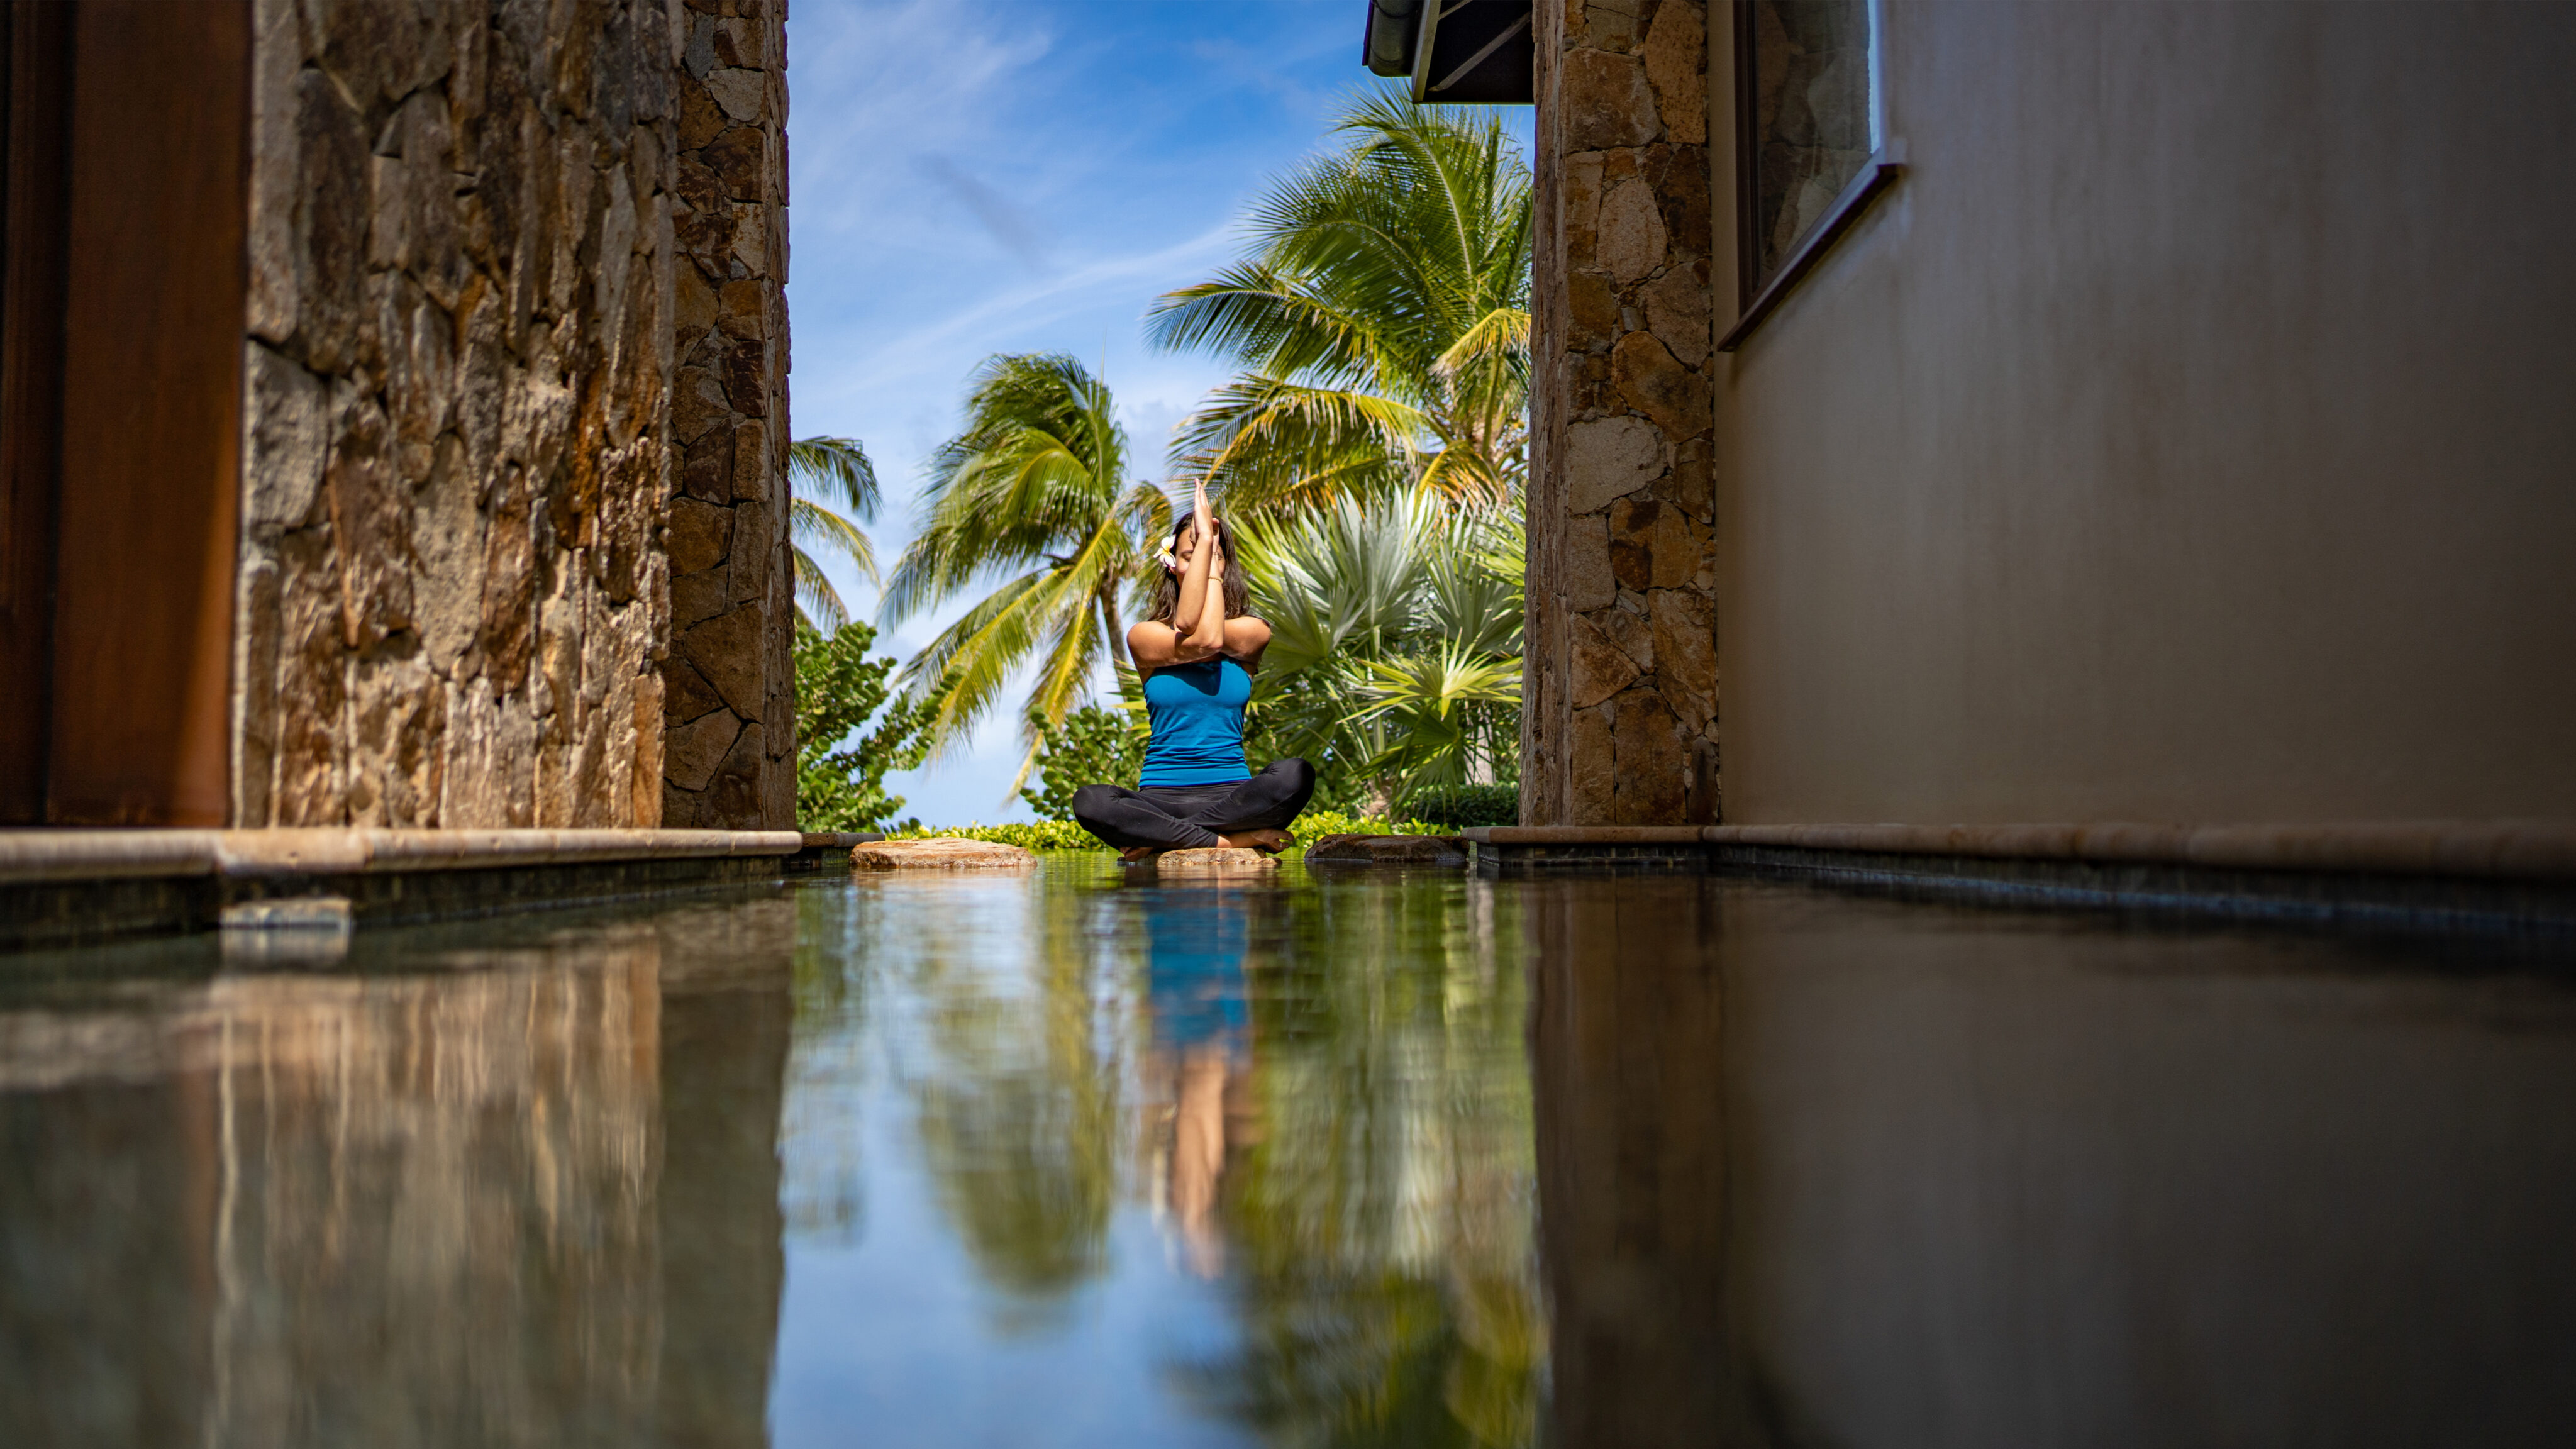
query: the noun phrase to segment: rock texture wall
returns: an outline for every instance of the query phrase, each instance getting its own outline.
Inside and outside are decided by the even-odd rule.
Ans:
[[[688,0],[678,89],[675,299],[678,369],[672,425],[680,462],[670,530],[671,609],[677,643],[663,666],[668,729],[662,818],[672,826],[790,825],[794,815],[792,657],[793,608],[784,472],[787,432],[784,5],[777,0]]]
[[[1671,824],[1712,821],[1718,816],[1716,623],[1712,566],[1711,241],[1705,0],[1564,0],[1539,6],[1537,157],[1539,223],[1530,585],[1531,694],[1524,712],[1524,812],[1530,824]]]
[[[762,423],[784,417],[781,23],[749,0],[256,0],[242,542],[236,635],[235,824],[443,826],[787,825],[793,789],[772,783],[792,719],[782,615],[780,469]],[[665,717],[698,721],[705,688],[740,720],[708,770],[687,754],[682,789],[666,792]],[[712,484],[691,450],[721,425],[736,451]],[[679,648],[697,672],[662,672],[673,645],[673,574],[686,576]],[[708,539],[724,585],[705,606]],[[748,277],[760,295],[738,302],[731,284]]]

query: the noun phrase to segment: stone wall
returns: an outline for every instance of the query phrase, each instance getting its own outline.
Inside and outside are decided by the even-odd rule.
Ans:
[[[1712,564],[1711,249],[1706,8],[1703,0],[1564,0],[1540,5],[1535,169],[1539,178],[1529,611],[1530,695],[1524,714],[1524,820],[1532,824],[1672,824],[1713,821],[1718,814],[1716,626]]]
[[[244,825],[524,826],[788,825],[793,796],[778,764],[790,744],[780,467],[765,424],[784,417],[782,21],[722,14],[763,0],[256,0],[242,530],[235,638],[234,823]],[[704,690],[744,721],[701,770],[708,730],[675,736],[682,790],[665,791],[665,716],[698,724]],[[697,448],[720,425],[735,449],[712,479]],[[664,677],[676,593],[683,602],[678,650],[696,665]],[[724,578],[711,609],[704,575]]]
[[[669,728],[662,816],[669,826],[789,826],[794,814],[792,659],[793,602],[784,475],[787,430],[784,5],[776,0],[687,0],[678,88],[675,304],[678,370],[672,424],[680,461],[669,536],[674,647],[662,666]]]

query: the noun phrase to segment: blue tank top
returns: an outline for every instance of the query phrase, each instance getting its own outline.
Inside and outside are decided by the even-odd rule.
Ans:
[[[1150,733],[1139,782],[1142,787],[1199,785],[1249,779],[1243,744],[1244,716],[1251,694],[1251,676],[1233,659],[1220,659],[1156,668],[1143,683]]]

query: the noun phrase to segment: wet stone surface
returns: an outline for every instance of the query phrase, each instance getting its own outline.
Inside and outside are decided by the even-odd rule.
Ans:
[[[2556,949],[2118,925],[2103,918],[1961,911],[1719,878],[1476,879],[1452,868],[1145,881],[1088,852],[1022,874],[896,873],[445,927],[369,929],[258,953],[211,938],[0,958],[0,1395],[13,1445],[2075,1445],[2557,1443],[2576,1421],[2576,974]]]

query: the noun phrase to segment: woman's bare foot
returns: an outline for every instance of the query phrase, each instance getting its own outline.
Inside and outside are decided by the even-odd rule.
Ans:
[[[1293,844],[1293,838],[1282,830],[1271,828],[1222,834],[1219,839],[1226,847],[1251,849],[1267,853],[1276,853]]]
[[[1147,846],[1123,847],[1119,852],[1122,860],[1132,863],[1144,860],[1158,853],[1156,848]]]

